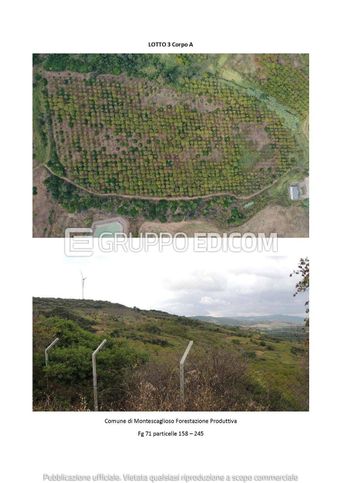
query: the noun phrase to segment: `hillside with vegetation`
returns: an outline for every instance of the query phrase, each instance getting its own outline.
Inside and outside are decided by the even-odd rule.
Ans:
[[[58,410],[93,410],[92,376],[91,354],[105,337],[108,341],[97,356],[97,366],[100,410],[142,410],[271,411],[308,410],[308,377],[307,340],[295,330],[283,336],[281,332],[273,334],[250,328],[228,327],[153,310],[141,310],[103,301],[33,298],[33,410],[53,411]],[[179,394],[179,361],[190,339],[194,344],[186,363],[185,372],[185,401],[181,402]],[[59,340],[49,354],[49,365],[45,365],[44,350],[57,336]]]

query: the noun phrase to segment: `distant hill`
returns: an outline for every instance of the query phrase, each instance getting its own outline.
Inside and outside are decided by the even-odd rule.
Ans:
[[[213,324],[230,327],[234,327],[262,329],[288,328],[305,325],[302,317],[278,314],[272,315],[245,317],[224,317],[200,316],[187,317],[170,314],[166,312],[158,310],[143,310],[136,307],[131,308],[121,304],[104,301],[73,299],[45,298],[33,298],[33,315],[43,314],[49,317],[56,316],[75,321],[79,324],[82,328],[95,331],[100,319],[101,321],[101,329],[105,326],[110,327],[120,322],[124,322],[126,326],[131,324],[144,323],[148,321],[159,322],[167,320],[181,324],[183,326],[201,326],[210,329],[207,324]]]
[[[77,322],[83,328],[97,331],[99,324],[102,330],[106,325],[106,328],[116,327],[120,323],[124,323],[127,327],[131,324],[136,324],[148,322],[161,322],[170,321],[179,323],[185,326],[209,326],[205,322],[186,317],[171,314],[158,310],[143,310],[136,307],[128,307],[121,304],[104,301],[75,299],[45,298],[33,297],[33,315],[34,319],[40,315],[44,315],[48,317],[59,317]]]
[[[284,327],[299,326],[304,325],[304,319],[303,317],[278,314],[273,315],[256,316],[246,317],[223,317],[201,316],[194,316],[193,318],[200,321],[207,322],[233,327],[256,327],[254,328],[262,327],[277,328]]]

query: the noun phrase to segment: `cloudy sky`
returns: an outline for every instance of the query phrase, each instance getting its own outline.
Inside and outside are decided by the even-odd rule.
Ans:
[[[46,297],[81,298],[81,270],[87,278],[85,285],[85,297],[90,299],[105,300],[146,309],[158,309],[182,315],[240,316],[278,314],[303,316],[306,295],[293,298],[295,279],[288,276],[296,266],[301,254],[288,256],[269,256],[258,253],[150,253],[98,254],[88,258],[74,258],[66,257],[63,252],[54,250],[53,254],[60,253],[51,260],[50,252],[40,251],[39,256],[44,262],[35,267],[33,281],[33,296]]]

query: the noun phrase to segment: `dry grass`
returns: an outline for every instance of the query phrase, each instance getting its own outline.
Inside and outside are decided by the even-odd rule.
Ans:
[[[192,359],[185,372],[185,398],[184,403],[180,400],[179,377],[176,360],[174,364],[159,364],[151,363],[137,371],[129,389],[129,395],[125,405],[127,410],[140,411],[228,411],[263,410],[267,409],[265,402],[255,400],[250,390],[250,385],[247,375],[247,363],[241,356],[223,351],[214,351]]]

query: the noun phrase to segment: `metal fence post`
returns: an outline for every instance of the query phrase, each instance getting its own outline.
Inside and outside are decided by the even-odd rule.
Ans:
[[[57,337],[46,347],[44,353],[45,351],[45,364],[47,368],[49,360],[48,357],[48,352],[59,340],[59,338]]]
[[[92,354],[92,360],[93,380],[94,401],[94,411],[98,411],[98,400],[97,381],[96,360],[96,356],[100,349],[105,345],[106,341],[106,339],[104,339],[94,352]]]
[[[184,372],[184,367],[186,359],[188,355],[193,344],[193,341],[190,341],[180,361],[180,394],[181,402],[184,403],[185,397],[184,387],[185,383]]]

